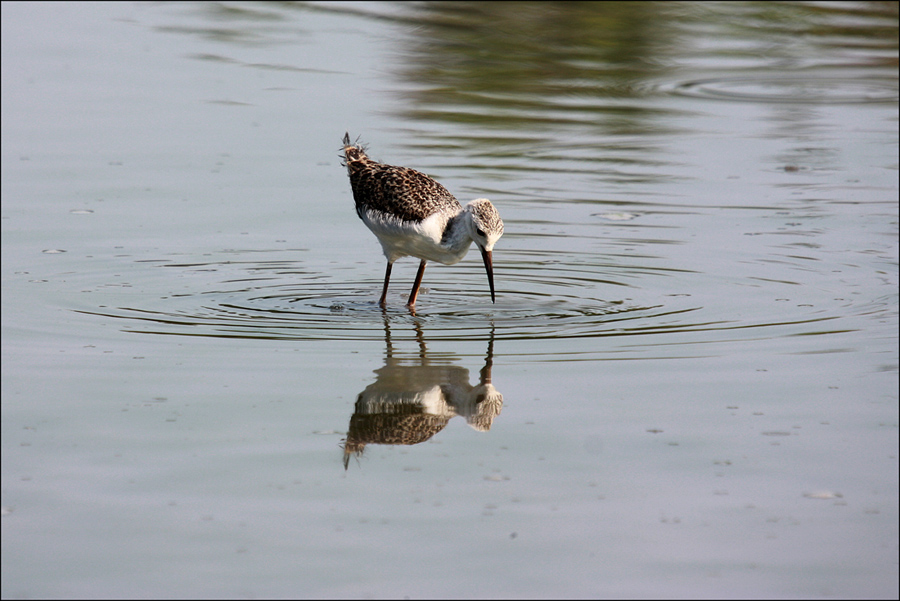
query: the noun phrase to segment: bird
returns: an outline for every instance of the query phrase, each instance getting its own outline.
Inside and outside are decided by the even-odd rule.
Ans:
[[[383,164],[368,157],[364,146],[358,142],[351,144],[348,132],[343,139],[343,166],[347,167],[357,215],[379,240],[387,262],[382,293],[378,304],[384,309],[393,264],[397,259],[407,256],[418,258],[420,263],[406,306],[414,311],[427,260],[452,265],[462,260],[474,241],[480,250],[487,275],[493,304],[495,300],[492,251],[495,244],[503,234],[504,224],[493,204],[487,198],[478,198],[467,203],[465,207],[442,185],[427,175],[410,168]]]

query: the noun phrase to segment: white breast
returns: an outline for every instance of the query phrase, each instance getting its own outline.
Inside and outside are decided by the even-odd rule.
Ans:
[[[419,222],[399,220],[379,211],[369,210],[364,212],[362,219],[366,225],[377,237],[389,262],[392,262],[404,256],[411,256],[448,265],[456,264],[465,256],[471,244],[470,240],[461,250],[440,245],[446,225],[451,216],[445,213],[436,213]]]

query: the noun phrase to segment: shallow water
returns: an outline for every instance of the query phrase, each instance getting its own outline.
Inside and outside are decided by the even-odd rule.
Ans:
[[[897,446],[898,100],[897,4],[685,3],[503,3],[99,4],[2,4],[3,597],[895,597],[898,584]],[[357,219],[338,152],[344,131],[365,142],[374,158],[427,171],[460,198],[491,197],[507,227],[493,254],[498,301],[493,305],[477,251],[455,266],[429,265],[415,314],[403,307],[417,262],[397,262],[386,311],[376,305],[385,263],[376,240]]]

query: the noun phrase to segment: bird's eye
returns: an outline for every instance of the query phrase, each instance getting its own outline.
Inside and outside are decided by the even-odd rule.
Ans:
[[[486,237],[486,236],[485,232],[481,229],[480,228],[476,228],[476,231],[478,235],[482,237]]]

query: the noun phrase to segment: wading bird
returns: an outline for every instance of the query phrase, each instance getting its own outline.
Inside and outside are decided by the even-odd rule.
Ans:
[[[376,236],[381,244],[387,263],[382,294],[378,304],[384,308],[393,263],[401,257],[410,256],[420,259],[417,275],[406,306],[414,309],[427,260],[449,265],[458,263],[467,253],[473,241],[480,249],[488,279],[492,301],[495,302],[492,259],[492,248],[503,233],[503,223],[496,209],[488,199],[481,198],[470,201],[465,207],[443,186],[427,175],[409,168],[382,164],[368,157],[362,145],[350,143],[349,133],[344,135],[343,142],[343,165],[347,167],[358,216]]]

